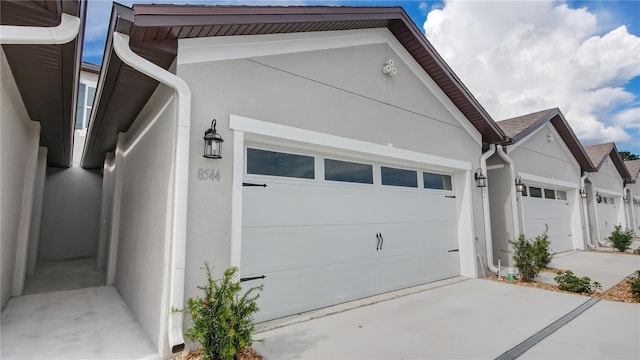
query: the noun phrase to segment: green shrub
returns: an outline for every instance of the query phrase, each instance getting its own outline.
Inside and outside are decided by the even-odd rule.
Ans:
[[[543,234],[536,236],[533,242],[533,247],[534,257],[536,262],[536,266],[542,269],[547,268],[551,261],[552,261],[553,255],[550,251],[550,242],[548,239],[548,235],[545,231]]]
[[[602,288],[600,282],[594,282],[592,283],[590,278],[585,276],[583,277],[579,277],[573,274],[573,272],[568,270],[569,271],[564,271],[558,272],[554,279],[557,282],[559,289],[572,292],[579,293],[592,293],[592,292]]]
[[[636,271],[636,272],[634,277],[632,277],[631,284],[631,290],[632,294],[636,300],[640,301],[640,270]]]
[[[238,271],[236,267],[227,269],[222,280],[213,280],[211,273],[211,268],[206,262],[203,268],[207,276],[207,285],[197,287],[204,291],[204,297],[189,298],[187,309],[177,310],[184,313],[192,319],[193,325],[184,333],[187,337],[201,346],[204,358],[210,360],[231,360],[235,359],[240,350],[252,344],[251,335],[254,329],[253,316],[258,310],[256,301],[263,286],[251,288],[242,295],[240,283],[233,279]]]
[[[633,242],[633,234],[631,230],[627,229],[623,231],[621,225],[615,225],[614,230],[608,238],[611,242],[614,248],[622,252],[623,252],[630,248],[630,247]]]
[[[518,269],[520,279],[524,281],[531,281],[539,275],[540,269],[534,255],[534,251],[533,244],[527,240],[522,233],[516,241],[508,241],[513,247],[513,259],[515,264]]]
[[[522,233],[517,240],[508,242],[513,246],[513,258],[515,265],[518,269],[519,276],[522,281],[531,281],[536,278],[539,274],[551,261],[554,255],[549,252],[549,242],[547,232],[535,237],[533,242],[526,239]]]

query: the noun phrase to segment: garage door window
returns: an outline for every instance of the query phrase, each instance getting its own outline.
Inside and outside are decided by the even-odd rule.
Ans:
[[[369,184],[373,184],[373,166],[368,164],[364,164],[328,159],[324,159],[325,175],[325,180]]]
[[[435,174],[433,173],[423,172],[423,184],[424,188],[429,189],[448,190],[452,190],[452,185],[451,176],[447,175]]]
[[[247,148],[247,174],[266,175],[288,177],[308,179],[314,179],[315,175],[314,168],[314,157],[294,154]]]
[[[530,195],[532,197],[542,198],[542,189],[537,187],[529,187]]]
[[[566,191],[562,191],[558,190],[557,193],[558,199],[561,200],[567,200],[567,195]]]
[[[555,190],[551,189],[544,189],[545,200],[546,199],[556,199],[555,192]]]
[[[381,167],[382,185],[396,186],[418,188],[417,179],[417,173],[416,171],[401,169],[386,167]]]

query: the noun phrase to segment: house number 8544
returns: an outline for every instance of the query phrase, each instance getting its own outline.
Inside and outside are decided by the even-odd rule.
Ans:
[[[221,175],[220,171],[221,170],[217,169],[199,168],[197,178],[201,181],[206,181],[208,180],[213,181],[215,180],[220,181]]]

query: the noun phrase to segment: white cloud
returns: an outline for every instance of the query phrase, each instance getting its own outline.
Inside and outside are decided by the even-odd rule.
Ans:
[[[580,139],[589,143],[610,141],[629,142],[634,140],[630,130],[638,127],[640,109],[627,107],[637,106],[637,96],[624,90],[624,84],[640,74],[640,37],[630,34],[625,26],[620,26],[601,36],[598,16],[585,8],[573,9],[562,3],[551,1],[447,1],[442,9],[433,10],[428,15],[424,27],[427,36],[430,41],[494,118],[499,120],[547,108],[560,107]]]

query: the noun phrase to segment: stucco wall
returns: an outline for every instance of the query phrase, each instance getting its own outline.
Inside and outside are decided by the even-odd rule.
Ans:
[[[617,194],[622,194],[623,190],[623,181],[619,173],[612,160],[608,156],[607,158],[598,171],[588,175],[596,189],[601,189]]]
[[[68,169],[48,167],[46,173],[40,237],[38,252],[38,258],[44,260],[59,260],[84,257],[96,257],[99,232],[99,222],[102,179],[99,172],[86,170],[74,165]]]
[[[20,221],[25,193],[33,192],[33,189],[25,189],[26,172],[36,170],[27,168],[30,163],[28,158],[35,148],[36,157],[39,138],[39,132],[31,131],[39,126],[30,120],[20,96],[3,51],[0,49],[0,74],[1,78],[0,91],[0,141],[0,201],[1,207],[0,230],[1,262],[1,306],[5,306],[11,294],[16,254],[16,241],[19,235]]]
[[[508,168],[502,159],[498,155],[494,155],[487,161],[488,169],[488,190],[490,206],[491,226],[491,230],[493,246],[493,255],[496,266],[500,258],[501,265],[505,266],[511,263],[511,256],[508,252],[510,247],[509,242],[514,240],[519,235],[514,233],[512,207],[510,193],[505,190],[512,186]]]
[[[514,162],[516,173],[522,172],[551,179],[575,183],[575,188],[578,188],[581,175],[580,166],[570,152],[563,147],[564,143],[552,125],[548,123],[520,145],[512,151],[508,148],[508,154]],[[547,137],[548,134],[552,134],[553,140],[549,141]]]
[[[231,201],[233,132],[229,130],[229,115],[233,114],[285,125],[381,144],[391,143],[396,147],[471,162],[474,169],[478,167],[481,147],[407,67],[387,44],[372,44],[361,46],[232,60],[216,61],[178,65],[178,75],[187,81],[193,93],[192,109],[187,258],[185,293],[186,297],[194,296],[204,277],[200,268],[206,260],[215,266],[214,273],[218,276],[230,263]],[[210,160],[202,157],[202,136],[213,118],[217,118],[218,130],[225,140],[223,147],[223,160]],[[475,235],[484,247],[480,193],[473,184],[472,191],[474,209]],[[220,180],[198,181],[197,170],[212,168],[220,171]],[[395,60],[399,73],[391,78],[380,71],[385,60],[391,58]]]
[[[121,181],[121,195],[119,201],[119,227],[117,237],[117,253],[115,277],[115,285],[146,334],[159,351],[163,352],[164,317],[169,310],[162,307],[163,297],[166,291],[166,276],[165,272],[168,267],[167,255],[170,250],[169,236],[171,229],[170,207],[175,127],[175,102],[172,90],[161,84],[127,133],[125,145],[122,153],[116,157],[115,171],[119,173],[115,181]]]

